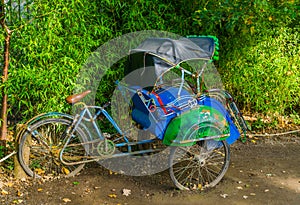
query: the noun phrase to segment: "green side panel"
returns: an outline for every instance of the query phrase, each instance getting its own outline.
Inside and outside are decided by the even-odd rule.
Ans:
[[[230,130],[229,125],[227,121],[220,112],[213,108],[208,106],[200,106],[187,112],[181,115],[174,118],[169,124],[166,130],[163,142],[165,145],[188,146],[195,144],[195,142],[191,142],[182,144],[173,142],[174,140],[177,142],[188,140],[196,140],[200,138],[206,138],[204,137],[214,136],[222,134],[229,134]],[[223,140],[228,137],[224,137],[222,138],[218,138],[218,140]],[[218,130],[215,130],[217,126]]]

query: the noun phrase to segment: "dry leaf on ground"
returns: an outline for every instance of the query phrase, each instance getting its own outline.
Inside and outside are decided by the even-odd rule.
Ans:
[[[71,199],[67,198],[63,198],[62,200],[66,203],[71,202]]]
[[[128,196],[131,194],[131,190],[127,189],[123,189],[122,192],[123,190],[123,195]]]

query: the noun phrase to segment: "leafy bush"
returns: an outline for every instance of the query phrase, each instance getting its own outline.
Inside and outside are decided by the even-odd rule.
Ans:
[[[298,66],[300,61],[299,55],[296,54],[300,52],[299,46],[297,47],[300,35],[299,29],[283,27],[274,32],[272,36],[265,36],[256,41],[256,44],[240,48],[240,52],[230,58],[227,58],[227,62],[224,62],[224,66],[230,70],[224,77],[230,80],[226,85],[234,90],[235,95],[239,101],[247,111],[254,111],[266,113],[266,114],[275,113],[282,115],[286,113],[291,113],[295,110],[299,109],[299,84],[300,74],[298,70]]]
[[[37,114],[50,111],[57,111],[68,112],[70,108],[64,101],[65,97],[73,92],[78,71],[91,53],[98,47],[109,40],[126,33],[142,30],[162,30],[171,32],[181,35],[202,34],[216,35],[220,40],[221,45],[220,54],[220,60],[217,65],[225,86],[236,98],[240,107],[247,112],[261,112],[265,114],[273,113],[289,115],[299,113],[299,58],[299,5],[294,1],[270,1],[266,0],[258,1],[249,0],[215,1],[194,0],[164,1],[155,0],[151,1],[142,0],[136,1],[131,0],[125,1],[116,0],[90,1],[84,3],[79,0],[47,1],[37,0],[26,6],[26,10],[17,18],[12,18],[16,13],[8,13],[9,25],[12,29],[16,28],[13,34],[11,44],[11,56],[9,80],[5,85],[1,83],[0,88],[9,94],[10,113],[10,119],[14,118],[18,122],[25,121]],[[97,95],[98,102],[106,102],[114,86],[114,82],[122,72],[122,61],[105,76],[103,85]],[[0,47],[3,47],[3,35],[1,37]]]
[[[299,82],[300,74],[298,70],[300,58],[299,35],[300,30],[299,25],[299,5],[294,1],[250,1],[235,0],[216,3],[208,2],[203,9],[197,10],[194,14],[195,23],[206,30],[210,30],[220,38],[221,45],[220,54],[219,70],[222,75],[225,86],[235,96],[243,110],[249,112],[259,112],[265,114],[275,113],[278,115],[283,115],[299,112]],[[206,22],[212,22],[207,25]]]
[[[67,1],[63,2],[59,1],[35,1],[30,7],[30,21],[22,18],[21,22],[16,22],[14,26],[10,26],[17,28],[14,32],[11,42],[11,58],[9,79],[6,86],[6,91],[9,95],[10,113],[11,117],[15,117],[19,120],[25,121],[29,118],[39,113],[57,110],[65,112],[71,107],[66,105],[64,98],[71,94],[74,86],[77,74],[81,66],[92,51],[96,49],[100,44],[113,37],[111,29],[105,26],[108,18],[99,13],[97,5],[93,4],[83,4],[78,1],[71,3]]]

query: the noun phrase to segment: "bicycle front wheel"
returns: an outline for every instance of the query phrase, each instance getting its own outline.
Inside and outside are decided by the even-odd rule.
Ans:
[[[204,140],[206,141],[201,141],[192,146],[186,147],[172,147],[170,155],[170,175],[174,183],[179,189],[184,190],[202,190],[202,189],[215,186],[224,176],[229,166],[229,161],[230,157],[229,152],[229,147],[226,141]]]
[[[31,177],[54,176],[62,175],[68,177],[76,175],[84,166],[84,164],[72,165],[65,166],[59,159],[60,152],[64,145],[66,136],[66,132],[71,125],[72,121],[67,119],[59,118],[49,118],[37,122],[29,127],[20,137],[20,141],[18,153],[18,157],[20,164],[26,173]],[[75,145],[67,148],[67,155],[72,157],[73,161],[75,159],[79,160],[86,155],[86,151],[80,143],[87,139],[82,129],[77,128],[71,137],[69,144]]]

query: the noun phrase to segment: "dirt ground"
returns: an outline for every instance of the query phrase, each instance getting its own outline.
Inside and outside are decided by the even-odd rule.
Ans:
[[[0,197],[0,204],[59,205],[57,204],[80,205],[118,205],[138,205],[143,204],[166,205],[172,204],[183,205],[206,204],[204,205],[227,204],[249,205],[252,204],[258,205],[262,204],[279,205],[300,205],[300,139],[297,135],[293,140],[284,141],[268,140],[262,140],[258,143],[249,142],[244,144],[240,142],[235,143],[231,148],[231,163],[229,169],[221,182],[214,188],[200,192],[179,191],[174,186],[169,176],[168,170],[164,172],[149,176],[137,177],[128,176],[112,173],[97,164],[89,164],[78,176],[70,178],[63,178],[42,182],[38,180],[24,180],[20,182],[6,180],[2,180],[2,193]],[[130,192],[127,196],[123,195],[126,190]]]

